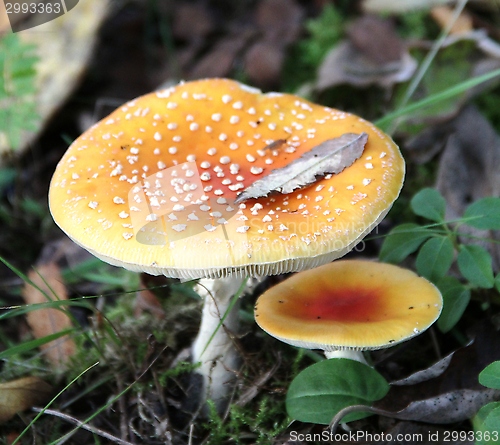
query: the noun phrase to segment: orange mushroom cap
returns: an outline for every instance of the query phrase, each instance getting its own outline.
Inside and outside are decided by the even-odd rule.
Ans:
[[[268,275],[314,267],[344,255],[381,220],[399,194],[404,176],[404,162],[394,142],[369,122],[350,114],[314,104],[295,96],[275,93],[262,94],[257,90],[234,81],[223,79],[209,79],[185,83],[140,97],[125,104],[80,136],[69,148],[57,167],[49,191],[50,209],[57,224],[76,242],[104,261],[133,270],[182,278],[215,277],[231,274]],[[282,167],[326,140],[348,133],[368,133],[368,141],[361,157],[341,173],[320,178],[313,184],[289,194],[274,194],[235,205],[234,200],[242,190],[274,169]]]
[[[442,307],[442,297],[439,291],[433,284],[409,270],[387,264],[356,260],[345,260],[331,263],[312,270],[301,272],[268,290],[257,301],[255,308],[255,320],[263,330],[283,342],[300,347],[330,351],[350,349],[355,350],[373,350],[391,346],[410,339],[427,329],[439,317]]]

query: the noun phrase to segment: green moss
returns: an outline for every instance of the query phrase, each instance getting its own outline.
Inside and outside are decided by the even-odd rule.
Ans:
[[[345,18],[340,11],[331,4],[327,4],[319,17],[309,20],[304,24],[309,36],[294,45],[289,51],[285,65],[283,77],[283,87],[285,91],[292,92],[297,90],[299,86],[315,78],[316,70],[329,50],[340,40],[344,31],[344,26]]]
[[[207,445],[217,445],[230,442],[237,445],[249,443],[247,438],[251,438],[251,443],[258,445],[267,445],[274,442],[272,441],[285,432],[290,420],[286,415],[284,399],[278,401],[269,397],[265,396],[259,399],[256,407],[254,404],[243,407],[233,405],[230,410],[226,419],[221,418],[217,413],[213,403],[209,402],[209,421],[204,426],[209,432],[206,442]]]

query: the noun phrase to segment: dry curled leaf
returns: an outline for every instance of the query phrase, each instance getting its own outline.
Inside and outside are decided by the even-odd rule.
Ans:
[[[35,405],[43,404],[49,400],[53,388],[49,384],[37,377],[25,377],[10,382],[0,383],[0,423],[4,423],[14,416],[18,412],[25,410]]]
[[[234,202],[237,204],[249,199],[263,197],[275,191],[285,194],[292,193],[295,189],[304,187],[314,182],[317,176],[323,176],[330,173],[337,174],[354,163],[362,154],[368,138],[366,133],[357,134],[353,133],[347,133],[339,137],[327,140],[305,153],[299,158],[282,168],[273,170],[269,175],[255,182],[244,190]]]
[[[416,60],[412,57],[408,51],[404,51],[400,60],[382,64],[374,62],[356,48],[352,42],[348,40],[343,40],[330,50],[325,57],[318,70],[318,75],[315,87],[316,90],[321,91],[344,83],[353,85],[359,87],[364,87],[370,85],[378,85],[385,88],[390,87],[397,83],[404,82],[410,79],[414,72],[417,66]]]
[[[347,28],[347,34],[350,41],[356,49],[372,62],[381,66],[393,62],[399,62],[403,56],[405,51],[405,45],[402,39],[398,35],[393,25],[392,21],[373,15],[365,15],[351,23]]]
[[[26,304],[36,304],[45,303],[51,300],[67,300],[67,293],[58,267],[54,262],[39,266],[36,271],[32,271],[27,275],[37,288],[26,282],[22,292]],[[27,320],[35,337],[40,338],[71,328],[71,321],[67,314],[61,309],[49,308],[43,308],[28,312],[27,316]],[[63,365],[75,352],[75,345],[73,341],[66,336],[45,344],[42,348],[48,361],[55,367]]]
[[[473,20],[471,15],[466,11],[462,11],[458,18],[457,18],[452,22],[454,18],[454,11],[452,7],[445,5],[434,7],[431,11],[431,16],[434,20],[442,29],[446,29],[451,24],[450,34],[459,34],[472,31],[473,29]]]
[[[479,325],[474,341],[467,346],[457,350],[426,370],[418,372],[404,379],[392,383],[390,391],[385,398],[375,403],[374,406],[390,412],[398,419],[432,423],[453,423],[463,421],[470,418],[485,404],[494,401],[500,400],[500,390],[486,388],[478,383],[478,375],[488,364],[500,358],[499,333],[488,324]]]
[[[166,314],[162,307],[160,302],[158,298],[151,290],[147,289],[140,289],[136,294],[135,306],[134,311],[134,316],[138,318],[146,311],[151,313],[157,320],[161,320],[165,318]]]
[[[431,8],[440,5],[452,3],[450,0],[400,0],[396,2],[393,0],[365,0],[362,5],[363,11],[371,13],[380,13],[382,12],[394,14],[400,14],[409,12],[415,10],[422,10]]]
[[[467,106],[452,122],[449,136],[439,163],[436,186],[446,199],[446,219],[453,220],[461,217],[470,203],[489,196],[500,196],[500,137],[492,126],[475,106]],[[499,231],[482,230],[462,225],[459,229],[462,243],[470,243],[479,244],[486,248],[492,256],[495,270],[500,266],[500,248],[498,242],[500,235]]]

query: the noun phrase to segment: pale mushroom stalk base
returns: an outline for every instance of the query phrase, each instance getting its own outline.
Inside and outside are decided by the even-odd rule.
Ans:
[[[345,350],[325,351],[324,352],[326,359],[337,358],[345,358],[357,361],[368,365],[368,364],[364,356],[362,351],[349,349],[343,349]]]
[[[234,277],[216,279],[200,279],[197,291],[204,300],[201,323],[199,332],[193,344],[192,353],[193,363],[202,363],[197,372],[203,377],[202,404],[207,400],[213,400],[218,412],[223,412],[226,407],[229,394],[233,387],[239,362],[239,357],[233,343],[228,333],[236,333],[238,329],[238,321],[239,301],[229,310],[233,298],[242,284],[245,278]],[[228,312],[222,326],[218,326],[226,313]]]

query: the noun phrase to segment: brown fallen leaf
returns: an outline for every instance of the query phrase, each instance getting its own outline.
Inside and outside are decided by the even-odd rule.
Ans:
[[[294,0],[263,0],[256,5],[255,18],[255,31],[258,36],[247,49],[243,59],[244,71],[253,85],[263,89],[270,90],[278,88],[281,79],[287,47],[298,39],[301,33],[304,13],[303,8]]]
[[[283,45],[278,45],[270,41],[262,40],[255,43],[246,53],[244,59],[244,67],[245,71],[253,85],[263,88],[269,89],[277,86],[279,83],[285,58],[285,49]]]
[[[375,63],[358,50],[350,40],[343,40],[336,45],[325,57],[318,70],[318,74],[315,89],[321,91],[345,83],[360,87],[371,85],[378,85],[385,88],[391,87],[395,84],[409,80],[415,71],[417,64],[416,60],[410,55],[408,51],[405,50],[400,60],[383,64]]]
[[[295,0],[263,0],[256,5],[255,19],[257,27],[262,33],[266,41],[278,46],[284,47],[294,42],[299,38],[302,28],[302,23],[304,15],[304,11],[300,4]]]
[[[243,32],[240,36],[231,35],[217,43],[207,54],[203,56],[189,72],[187,76],[190,79],[196,79],[208,77],[225,77],[229,75],[235,64],[236,59],[240,53],[247,44],[250,34]]]
[[[58,266],[54,263],[48,263],[37,267],[37,270],[30,271],[28,275],[30,279],[38,288],[26,283],[22,291],[22,294],[26,304],[36,304],[48,302],[47,296],[53,300],[67,300],[67,293]],[[32,330],[33,334],[36,338],[42,338],[55,333],[71,328],[71,321],[67,314],[62,310],[53,308],[44,308],[28,312],[27,317],[27,321]],[[75,352],[76,347],[73,341],[65,335],[57,340],[47,343],[41,347],[47,359],[55,368],[64,365],[67,361]]]
[[[376,64],[381,65],[388,64],[392,62],[399,62],[403,56],[405,51],[405,45],[403,41],[397,34],[392,21],[373,15],[365,15],[354,21],[347,27],[347,34],[353,46],[369,60]]]
[[[25,377],[10,382],[0,383],[0,423],[4,423],[13,417],[17,413],[33,406],[46,403],[50,398],[52,392],[52,388],[48,383],[37,377]]]
[[[158,320],[164,319],[166,315],[157,296],[149,289],[140,289],[136,294],[134,313],[134,316],[137,318],[141,316],[145,311],[149,312]]]
[[[208,35],[214,31],[215,25],[209,10],[202,4],[179,3],[175,7],[172,22],[172,34],[174,38],[184,41],[202,40],[207,39]]]
[[[442,29],[446,29],[453,18],[455,13],[452,7],[445,5],[433,7],[431,11],[431,16],[434,20]],[[469,32],[473,30],[473,21],[471,15],[466,11],[462,11],[462,12],[453,24],[450,30],[450,34],[459,34]]]

